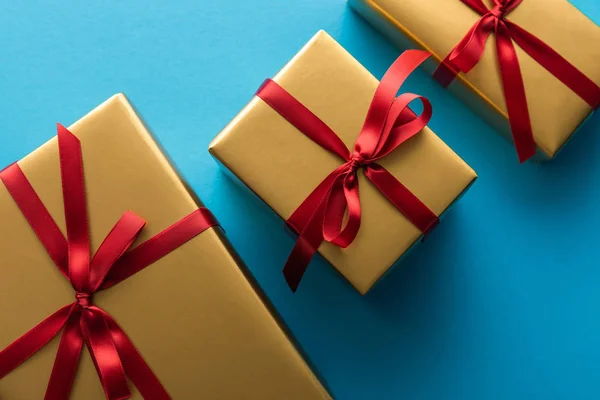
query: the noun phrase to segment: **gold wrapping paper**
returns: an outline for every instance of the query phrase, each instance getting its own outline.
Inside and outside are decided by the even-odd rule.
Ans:
[[[439,62],[454,48],[480,16],[459,0],[348,0],[354,8],[402,48],[417,46],[432,52]],[[566,0],[525,0],[507,18],[516,23],[545,42],[595,82],[600,85],[600,45],[600,28]],[[572,91],[515,44],[522,71],[534,136],[538,149],[539,158],[553,158],[577,129],[592,114],[592,109]],[[511,138],[498,64],[494,34],[488,41],[483,58],[471,72],[460,75],[457,80],[450,88],[506,137]],[[491,7],[493,0],[484,0],[485,4]],[[437,66],[430,63],[432,69]]]
[[[209,148],[210,153],[271,207],[282,219],[287,219],[316,186],[332,171],[341,164],[339,159],[314,143],[261,100],[255,96],[235,119],[214,139]],[[378,82],[367,70],[326,33],[321,31],[280,71],[274,79],[333,129],[351,150],[356,139]],[[421,236],[420,232],[392,205],[360,171],[359,186],[363,216],[361,226],[355,241],[345,250],[325,242],[318,251],[361,293],[366,293]],[[445,211],[476,178],[475,172],[427,127],[414,138],[379,162],[404,184],[438,215]]]
[[[206,231],[153,265],[118,285],[94,295],[94,303],[112,315],[124,329],[174,399],[330,399],[329,395],[316,378],[253,283],[245,268],[237,258],[218,227]],[[94,252],[122,213],[130,209],[148,222],[138,242],[145,241],[199,207],[201,203],[187,188],[154,141],[124,96],[116,95],[70,127],[82,141],[91,241]],[[0,349],[5,347],[56,310],[74,301],[74,291],[57,269],[3,185],[0,186]],[[57,139],[53,139],[18,163],[64,233],[65,227],[58,154]],[[56,338],[31,358],[0,381],[0,398],[4,400],[43,399],[58,345]],[[100,400],[106,398],[88,352],[84,348],[73,388],[71,399]],[[131,386],[134,400],[142,396]]]

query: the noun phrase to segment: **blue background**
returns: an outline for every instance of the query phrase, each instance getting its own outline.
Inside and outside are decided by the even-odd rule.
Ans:
[[[233,243],[339,399],[600,399],[600,255],[596,226],[600,221],[600,117],[598,113],[553,163],[518,165],[514,150],[462,104],[420,71],[410,78],[405,89],[429,96],[436,110],[430,126],[479,172],[480,179],[426,242],[368,296],[362,298],[320,258],[314,260],[298,293],[292,296],[279,273],[294,239],[282,233],[282,223],[267,207],[231,182],[219,169],[206,150],[210,141],[249,99],[264,78],[274,75],[315,32],[324,28],[379,78],[399,52],[339,0],[106,1],[84,2],[47,0],[36,2],[3,1],[0,14],[0,166],[21,158],[53,135],[56,121],[69,125],[114,93],[126,92],[199,195],[218,216]],[[595,0],[572,0],[589,17],[600,23],[600,4]]]

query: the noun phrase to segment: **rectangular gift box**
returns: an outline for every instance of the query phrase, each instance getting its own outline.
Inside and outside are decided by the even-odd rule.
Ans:
[[[281,217],[286,220],[319,183],[340,164],[339,158],[323,149],[305,136],[258,97],[254,97],[250,102],[214,140],[209,147],[210,153],[237,178],[255,193]],[[321,31],[278,73],[274,80],[314,113],[337,133],[344,143],[351,149],[360,131],[378,82],[365,68],[325,32]],[[362,220],[358,235],[352,244],[344,250],[327,242],[320,245],[319,252],[362,294],[368,292],[412,246],[419,242],[422,236],[421,232],[393,206],[363,174],[359,173],[360,198],[362,211]],[[440,139],[430,129],[426,128],[379,162],[438,216],[445,212],[476,179],[476,173]]]
[[[152,265],[120,284],[94,296],[94,303],[111,314],[121,326],[174,399],[330,399],[329,395],[309,367],[283,325],[227,242],[220,228],[210,228]],[[147,240],[198,208],[202,205],[180,178],[123,95],[115,95],[69,128],[82,142],[91,243],[94,252],[124,211],[131,210],[148,222],[137,243]],[[57,269],[4,186],[0,185],[0,348],[4,348],[56,310],[74,300],[73,288]],[[63,232],[65,223],[56,137],[18,163]],[[57,337],[0,381],[0,399],[43,399],[56,354],[59,341]],[[84,348],[71,395],[73,399],[99,400],[106,398],[88,351]],[[142,399],[131,384],[132,399]]]
[[[440,61],[448,55],[481,16],[459,0],[349,0],[349,4],[402,49],[419,47],[432,53],[437,61],[427,64],[432,73]],[[538,149],[535,159],[544,160],[553,158],[564,146],[583,123],[590,119],[593,111],[590,106],[519,47],[515,45],[523,77],[534,138]],[[510,14],[508,18],[545,42],[594,82],[600,85],[600,44],[600,28],[566,0],[525,0]],[[468,73],[459,75],[457,80],[449,88],[505,137],[512,140],[496,50],[495,39],[493,34],[488,41],[481,61]],[[492,9],[493,0],[484,0],[485,4]]]

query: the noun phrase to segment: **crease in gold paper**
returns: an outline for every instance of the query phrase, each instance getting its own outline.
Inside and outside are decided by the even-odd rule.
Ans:
[[[282,219],[287,219],[315,187],[333,170],[339,166],[339,159],[318,146],[262,101],[255,96],[250,102],[212,142],[208,150],[227,168],[276,212]],[[352,148],[363,122],[378,81],[359,63],[325,32],[321,31],[276,75],[275,80],[334,130],[348,147]],[[359,176],[359,187],[362,210],[361,228],[354,242],[346,250],[325,242],[318,251],[361,293],[366,293],[422,235],[371,183],[361,172]],[[427,127],[422,132],[380,162],[384,166],[439,216],[476,178],[475,172]]]
[[[442,60],[464,36],[480,16],[459,0],[349,0],[350,4],[403,48],[411,42],[433,53],[438,60]],[[596,68],[600,60],[600,46],[593,45],[600,42],[600,28],[566,0],[528,0],[523,2],[507,17],[541,39],[569,61],[596,83],[600,85],[600,69]],[[535,141],[542,155],[547,158],[553,158],[591,113],[591,108],[571,90],[516,45],[516,49],[524,80],[529,109]],[[463,85],[451,84],[451,89],[509,139],[510,131],[494,42],[496,38],[492,37],[488,41],[483,58],[473,70],[458,77]],[[492,6],[491,0],[484,0],[487,6]]]
[[[123,328],[174,399],[216,398],[287,399],[326,399],[330,398],[267,305],[264,298],[248,278],[248,273],[217,228],[208,230],[157,262],[124,282],[94,296],[94,303],[112,315]],[[123,95],[116,95],[69,128],[81,139],[91,240],[94,251],[124,211],[130,210],[146,220],[147,225],[136,245],[163,230],[201,205],[190,193]],[[0,349],[5,347],[56,310],[74,300],[74,290],[58,271],[4,187],[0,185],[0,325]],[[21,160],[19,164],[60,228],[65,232],[58,154],[55,138]],[[59,343],[56,338],[40,351],[0,381],[0,399],[39,399],[43,397]],[[105,397],[90,356],[84,348],[75,380],[71,399],[101,400]],[[134,399],[141,399],[140,394],[131,386]]]

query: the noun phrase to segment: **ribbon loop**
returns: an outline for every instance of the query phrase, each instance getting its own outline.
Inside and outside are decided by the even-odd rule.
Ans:
[[[394,102],[391,108],[379,142],[370,161],[376,161],[386,156],[408,140],[418,134],[429,122],[432,116],[432,106],[427,98],[411,93],[402,93]],[[416,115],[408,108],[410,103],[418,99],[423,107],[421,114]]]
[[[358,232],[360,226],[361,216],[361,211],[358,187],[358,178],[355,168],[352,171],[339,177],[331,188],[329,195],[326,200],[325,215],[323,222],[323,239],[343,248],[347,247],[352,243]],[[347,209],[348,220],[344,228],[342,228],[344,217]]]
[[[90,283],[91,289],[94,293],[99,288],[114,265],[125,253],[131,246],[145,225],[146,222],[132,212],[126,212],[117,223],[107,236],[97,251],[92,261],[92,267],[90,275]]]
[[[81,145],[78,139],[62,125],[58,125],[58,140],[67,232],[67,241],[18,165],[14,164],[0,173],[0,178],[60,271],[71,283],[75,292],[75,302],[59,310],[0,352],[0,379],[5,376],[39,350],[63,329],[63,332],[44,400],[64,400],[69,397],[83,343],[87,345],[108,400],[123,400],[131,397],[126,379],[129,375],[143,397],[159,400],[170,400],[169,395],[121,329],[109,315],[92,303],[92,296],[98,290],[107,288],[137,273],[209,228],[218,224],[214,217],[205,207],[197,210],[133,250],[128,251],[145,225],[143,220],[131,212],[126,212],[107,236],[93,258],[91,258],[85,195]]]
[[[376,90],[366,116],[364,125],[358,136],[354,147],[354,151],[360,154],[366,159],[370,159],[375,151],[382,137],[382,132],[387,121],[390,110],[396,98],[398,91],[407,78],[412,74],[417,67],[430,57],[430,53],[424,51],[414,50],[408,50],[401,54],[398,58],[386,72],[382,78]]]
[[[364,169],[367,177],[371,180],[369,172],[375,160],[382,158],[422,130],[430,120],[432,112],[431,105],[427,99],[413,94],[402,94],[396,97],[401,86],[411,73],[431,55],[425,51],[411,50],[403,53],[391,66],[381,80],[373,97],[362,128],[355,143],[354,151],[350,154],[341,140],[327,125],[274,81],[268,81],[255,93],[296,128],[323,148],[341,157],[345,162],[326,177],[302,203],[288,219],[286,223],[300,235],[282,271],[292,291],[296,290],[309,262],[324,240],[342,248],[348,247],[355,240],[360,227],[362,214],[358,186],[358,169]],[[399,190],[396,184],[389,182],[396,179],[389,175],[392,179],[380,180],[381,186],[375,184],[410,221],[418,221],[418,228],[428,230],[437,223],[438,217],[406,188]],[[409,102],[419,99],[423,105],[423,111],[418,116],[408,109]],[[416,213],[416,217],[406,213]]]
[[[76,291],[89,293],[91,290],[89,286],[90,252],[89,234],[84,185],[82,154],[80,141],[63,126],[57,123],[58,133],[58,141],[63,189],[64,207],[67,230],[68,248],[68,264],[70,281]]]

